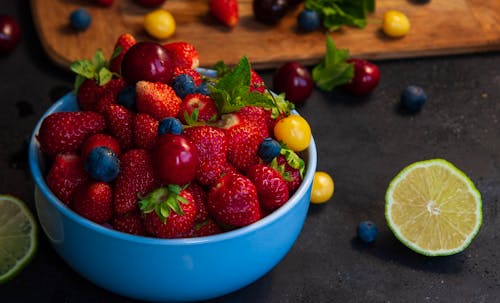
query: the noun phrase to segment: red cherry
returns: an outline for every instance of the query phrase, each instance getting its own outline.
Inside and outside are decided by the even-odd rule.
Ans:
[[[122,76],[128,83],[132,84],[142,80],[153,82],[160,82],[167,83],[171,79],[173,72],[173,61],[164,47],[157,43],[156,42],[139,42],[135,44],[128,50],[123,58],[121,68]]]
[[[0,15],[0,53],[4,54],[8,53],[12,51],[16,48],[20,41],[21,37],[20,28],[17,22],[11,17],[7,15]]]
[[[347,60],[348,63],[354,63],[354,76],[352,80],[348,83],[342,87],[353,95],[357,96],[361,96],[369,94],[378,84],[380,79],[380,73],[378,67],[374,64],[368,61],[362,59],[352,58]]]
[[[136,3],[142,6],[147,7],[157,7],[163,4],[166,0],[135,0]]]
[[[298,62],[288,62],[277,68],[273,81],[273,87],[275,92],[280,93],[285,93],[285,98],[289,101],[297,105],[303,104],[311,94],[313,89],[313,80],[308,70]]]
[[[114,0],[95,0],[96,3],[102,6],[107,7],[111,7],[114,2]]]
[[[189,183],[194,179],[198,163],[198,158],[196,148],[196,146],[183,136],[167,133],[159,138],[152,151],[152,160],[153,160],[156,177],[162,182],[166,184],[176,184],[182,186]]]

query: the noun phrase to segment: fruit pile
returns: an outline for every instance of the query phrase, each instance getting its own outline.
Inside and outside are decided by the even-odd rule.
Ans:
[[[292,112],[293,104],[280,95],[273,94],[266,89],[263,81],[244,56],[236,66],[227,66],[221,61],[211,70],[198,69],[199,59],[195,48],[187,42],[158,43],[146,41],[136,41],[131,34],[123,34],[117,39],[112,57],[108,61],[99,50],[93,59],[73,62],[71,69],[76,73],[75,90],[79,111],[53,113],[44,118],[37,136],[41,150],[49,161],[46,183],[56,197],[84,218],[126,233],[163,238],[175,238],[211,235],[253,223],[282,206],[297,189],[302,180],[306,165],[300,155],[308,146],[311,139],[311,130],[306,120]]]

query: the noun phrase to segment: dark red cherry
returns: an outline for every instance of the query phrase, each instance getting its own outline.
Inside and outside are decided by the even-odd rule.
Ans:
[[[157,7],[163,4],[166,0],[135,0],[136,3],[144,7]]]
[[[352,80],[343,86],[344,89],[353,95],[358,96],[363,96],[369,94],[378,85],[380,78],[380,73],[378,67],[374,64],[368,61],[362,59],[352,58],[347,60],[348,63],[354,63],[354,75]]]
[[[0,53],[4,54],[12,52],[16,48],[20,41],[21,37],[20,27],[19,26],[15,19],[7,15],[0,15]]]
[[[279,22],[286,14],[288,9],[289,9],[289,5],[288,0],[253,0],[252,7],[255,18],[259,21],[263,23],[270,24],[275,24]]]
[[[279,67],[276,71],[273,80],[273,88],[276,93],[285,93],[285,98],[289,101],[297,105],[303,104],[311,94],[314,86],[311,75],[307,68],[306,68],[297,62],[287,62]]]
[[[162,82],[166,83],[171,79],[173,72],[173,62],[169,54],[165,48],[159,44],[154,42],[138,42],[129,49],[123,58],[121,69],[122,76],[130,84],[143,80],[154,82]]]

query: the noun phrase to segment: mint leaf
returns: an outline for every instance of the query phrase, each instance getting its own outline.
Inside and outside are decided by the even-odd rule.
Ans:
[[[349,51],[346,49],[337,49],[331,37],[327,34],[326,43],[326,53],[324,59],[312,69],[312,76],[313,80],[319,88],[325,91],[330,91],[337,86],[347,83],[354,77],[354,65],[345,61],[349,58]]]
[[[366,19],[368,13],[374,12],[375,8],[375,0],[306,0],[305,4],[305,8],[317,11],[323,21],[323,25],[327,30],[332,31],[338,30],[343,25],[362,28],[366,27],[367,22]]]
[[[70,70],[74,72],[76,76],[74,84],[74,92],[76,93],[83,82],[87,79],[95,80],[99,85],[104,85],[112,79],[114,74],[109,70],[109,61],[107,61],[105,56],[103,52],[99,48],[94,55],[91,61],[87,59],[72,62],[70,65]]]

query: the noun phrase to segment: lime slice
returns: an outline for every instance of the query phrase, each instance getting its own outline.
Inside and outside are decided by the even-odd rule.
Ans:
[[[482,223],[482,205],[481,196],[471,180],[461,171],[448,161],[441,159],[432,159],[413,163],[402,170],[391,182],[386,193],[385,217],[389,227],[398,239],[404,244],[416,252],[429,256],[443,256],[455,254],[464,250],[470,243],[477,233]]]
[[[30,211],[22,201],[15,197],[8,195],[0,194],[0,284],[12,278],[26,265],[27,265],[33,256],[36,249],[37,239],[37,227],[36,222]]]

